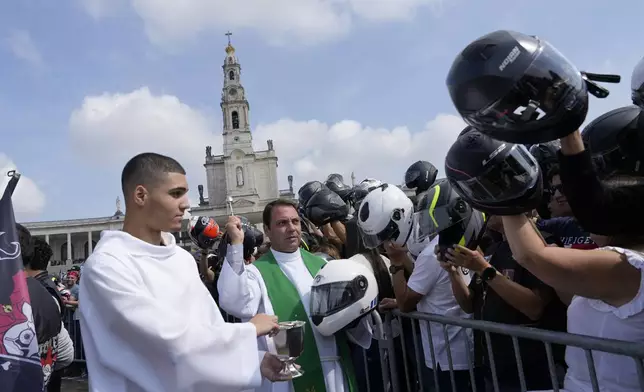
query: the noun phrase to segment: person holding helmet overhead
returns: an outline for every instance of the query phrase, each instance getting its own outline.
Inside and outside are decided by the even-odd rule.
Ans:
[[[415,261],[413,271],[407,283],[402,279],[401,274],[394,275],[395,301],[386,301],[388,307],[396,305],[402,312],[417,311],[454,317],[470,318],[469,314],[463,311],[452,291],[452,281],[464,279],[469,282],[470,274],[464,276],[460,268],[442,268],[434,252],[436,247],[445,248],[455,243],[475,247],[484,229],[485,219],[483,214],[473,209],[455,192],[447,180],[440,180],[424,192],[418,202],[417,212],[413,216],[413,221],[409,223],[412,238],[411,242],[421,243],[428,239],[431,240]],[[457,392],[471,390],[468,347],[472,347],[472,335],[468,330],[457,326],[446,326],[449,342],[445,341],[442,325],[421,321],[421,335],[424,354],[423,379],[423,390],[432,391],[438,390],[445,391],[452,390],[449,362],[447,348],[449,343],[455,386]],[[431,328],[431,346],[428,332]]]
[[[542,191],[542,178],[538,164],[523,145],[498,141],[476,130],[470,130],[459,137],[448,151],[445,162],[446,176],[452,187],[470,206],[491,216],[488,221],[488,228],[502,235],[502,239],[489,259],[483,257],[480,252],[456,243],[442,254],[438,251],[439,260],[469,269],[474,274],[469,286],[462,282],[452,285],[462,309],[481,320],[565,331],[564,309],[553,289],[524,268],[515,260],[507,238],[509,229],[504,226],[501,216],[530,212],[539,204]],[[497,382],[501,391],[517,391],[520,386],[512,339],[504,335],[491,335],[491,345],[496,369],[490,367],[490,361],[483,336],[475,333],[475,355],[483,370],[486,383],[490,386]],[[535,390],[552,388],[546,351],[541,343],[525,339],[519,339],[519,346],[523,364],[523,372],[528,390]],[[555,362],[563,362],[563,353],[559,352],[560,359],[555,354]]]
[[[585,127],[582,133],[576,132],[561,139],[562,149],[559,157],[562,188],[575,217],[583,228],[591,233],[610,236],[623,233],[644,234],[644,227],[641,222],[644,217],[643,203],[632,203],[640,199],[644,185],[632,180],[644,177],[644,110],[636,106],[627,106],[612,110],[600,116]],[[627,182],[632,182],[631,186],[615,186],[615,181],[621,176]]]
[[[509,232],[508,239],[519,263],[554,287],[564,289],[575,295],[568,309],[569,325],[568,332],[602,338],[622,340],[640,344],[644,341],[642,333],[644,323],[643,258],[644,240],[642,227],[644,183],[637,155],[644,150],[634,142],[642,131],[639,108],[633,106],[613,110],[601,116],[586,127],[583,133],[575,132],[561,139],[562,149],[560,159],[563,190],[575,215],[600,247],[592,252],[575,249],[546,248],[530,223],[521,215],[503,217]],[[608,391],[642,391],[633,360],[608,353],[594,353],[595,373],[600,389]],[[589,373],[584,350],[569,346],[566,351],[566,361],[569,365],[564,384],[567,391],[590,391],[594,389],[592,381],[595,376]]]

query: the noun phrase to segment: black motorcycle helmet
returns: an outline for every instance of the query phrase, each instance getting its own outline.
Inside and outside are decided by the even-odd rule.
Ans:
[[[307,203],[310,198],[316,193],[322,189],[327,187],[319,181],[311,181],[304,184],[298,191],[299,207],[306,208]]]
[[[644,108],[644,58],[642,58],[635,67],[632,74],[631,81],[632,98],[633,104]]]
[[[264,240],[263,233],[253,226],[249,225],[244,225],[243,228],[244,233],[243,248],[243,256],[246,261],[255,253],[256,248],[262,245]]]
[[[588,110],[588,89],[581,72],[549,43],[537,37],[506,30],[500,30],[481,37],[469,44],[454,60],[446,81],[454,105],[465,121],[479,130],[497,139],[513,143],[530,144],[554,140],[576,131],[584,121]]]
[[[523,145],[513,144],[496,140],[476,130],[472,130],[459,137],[448,151],[445,162],[446,175],[456,193],[465,199],[472,207],[489,215],[514,215],[524,213],[532,210],[538,206],[543,192],[543,182],[538,164]]]
[[[315,226],[320,226],[333,221],[343,220],[347,217],[349,210],[349,206],[334,192],[327,188],[325,188],[314,194],[309,200],[306,207],[306,216]]]
[[[597,173],[602,176],[618,173],[639,176],[644,174],[644,123],[643,109],[638,106],[627,106],[612,110],[600,116],[585,127],[581,134],[586,149],[591,153]]]
[[[557,154],[561,147],[559,140],[555,140],[545,143],[541,143],[532,145],[529,149],[530,154],[534,157],[544,171],[544,174],[547,174],[548,170],[552,167],[558,164],[558,159]]]
[[[337,173],[333,173],[328,176],[325,183],[326,187],[337,194],[346,202],[349,198],[352,192],[352,187],[346,185],[343,181],[343,176]]]
[[[410,189],[415,189],[417,195],[429,189],[435,181],[438,173],[438,171],[434,165],[426,161],[417,161],[408,168],[405,173],[405,186]]]
[[[456,193],[448,180],[442,179],[433,185],[421,198],[418,202],[420,210],[414,214],[413,242],[420,243],[426,238],[432,238],[438,235],[439,252],[443,253],[449,248],[459,244],[470,249],[476,249],[485,230],[487,221],[485,214],[472,208],[461,196]]]

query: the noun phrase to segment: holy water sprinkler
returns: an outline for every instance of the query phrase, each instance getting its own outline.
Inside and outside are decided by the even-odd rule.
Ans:
[[[227,203],[230,209],[230,216],[234,216],[233,205],[233,198],[230,196],[228,196],[226,200]]]

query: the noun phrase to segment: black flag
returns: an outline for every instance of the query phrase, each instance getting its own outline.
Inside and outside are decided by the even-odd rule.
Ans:
[[[17,236],[15,220],[11,197],[19,176],[15,172],[0,201],[0,387],[1,391],[14,392],[43,392],[43,374],[31,306],[21,254],[20,244]]]

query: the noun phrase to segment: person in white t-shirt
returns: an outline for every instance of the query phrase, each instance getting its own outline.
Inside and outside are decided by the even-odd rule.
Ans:
[[[420,196],[417,205],[417,210],[410,225],[411,237],[407,243],[417,244],[432,238],[416,259],[411,277],[406,282],[400,266],[406,257],[406,249],[390,244],[386,244],[394,271],[394,288],[397,300],[383,302],[382,307],[397,307],[404,312],[416,310],[420,312],[467,319],[471,316],[462,310],[452,290],[452,278],[456,274],[460,280],[463,276],[468,280],[469,276],[461,273],[460,269],[438,262],[434,250],[444,244],[460,243],[471,246],[475,245],[484,229],[485,220],[483,214],[470,208],[452,189],[447,181],[440,181]],[[470,330],[452,325],[446,325],[447,342],[442,324],[421,321],[421,335],[426,367],[423,373],[423,388],[428,391],[441,390],[452,390],[448,352],[450,350],[455,386],[458,391],[471,390],[471,380],[469,372],[473,336]]]
[[[226,323],[206,287],[202,284],[192,256],[176,244],[174,236],[169,233],[181,231],[184,212],[188,207],[188,186],[184,169],[174,159],[154,153],[143,153],[132,158],[123,168],[122,183],[126,207],[123,231],[103,231],[99,242],[84,266],[81,288],[80,318],[91,392],[175,392],[238,391],[260,387],[263,376],[273,381],[286,380],[278,374],[284,366],[275,356],[258,350],[257,337],[274,332],[278,325],[275,317],[262,314],[256,316],[247,323],[232,324]]]

